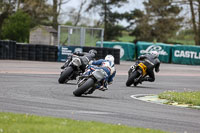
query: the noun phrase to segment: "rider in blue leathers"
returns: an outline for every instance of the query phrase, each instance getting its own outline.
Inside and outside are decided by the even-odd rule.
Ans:
[[[112,84],[114,78],[116,73],[116,70],[114,64],[114,57],[112,55],[108,55],[104,58],[106,59],[100,59],[96,61],[94,61],[90,63],[92,65],[89,67],[93,67],[95,69],[103,69],[107,74],[107,76],[105,80],[107,82],[102,83],[102,84],[99,88],[100,90],[104,90],[103,91],[108,89],[107,86],[108,83],[109,85]]]

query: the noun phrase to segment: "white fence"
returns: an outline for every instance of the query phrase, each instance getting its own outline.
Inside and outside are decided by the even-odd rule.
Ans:
[[[96,28],[80,27],[76,27],[63,25],[59,25],[58,30],[58,45],[73,46],[96,46],[96,42],[99,41],[103,44],[104,29],[102,28]]]

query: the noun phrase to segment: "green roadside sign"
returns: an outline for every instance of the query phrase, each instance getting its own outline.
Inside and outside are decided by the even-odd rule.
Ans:
[[[137,50],[137,57],[141,55],[147,54],[151,52],[152,51],[157,51],[159,54],[159,58],[161,62],[169,63],[171,58],[171,51],[172,45],[161,43],[156,43],[144,42],[139,41],[136,45],[137,49],[136,52]]]
[[[127,60],[131,61],[134,60],[135,54],[135,45],[134,43],[124,42],[105,42],[107,41],[103,42],[103,47],[112,48],[120,49],[120,60],[125,60],[129,61]],[[100,47],[101,46],[101,42],[98,42],[97,41],[96,46]]]
[[[196,65],[200,65],[200,47],[198,46],[188,46],[176,45],[178,46],[174,46],[172,49],[172,63],[181,64]]]

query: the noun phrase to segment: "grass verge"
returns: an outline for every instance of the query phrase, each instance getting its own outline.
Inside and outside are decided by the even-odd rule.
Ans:
[[[192,106],[200,106],[200,91],[183,92],[176,92],[172,91],[169,91],[162,93],[158,95],[160,97],[158,98],[165,99],[169,100],[169,103],[178,102],[176,103],[183,104],[188,104]]]
[[[0,112],[0,133],[165,133],[162,131],[149,129],[147,128],[136,128],[120,125],[104,124],[104,123],[89,121],[88,122],[84,121],[80,121],[68,119],[61,118],[45,117],[26,114],[20,114],[8,113]]]

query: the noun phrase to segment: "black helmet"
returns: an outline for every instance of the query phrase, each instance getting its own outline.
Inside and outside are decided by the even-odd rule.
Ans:
[[[89,52],[91,55],[92,53],[96,55],[95,56],[97,55],[97,51],[95,49],[91,49]]]

